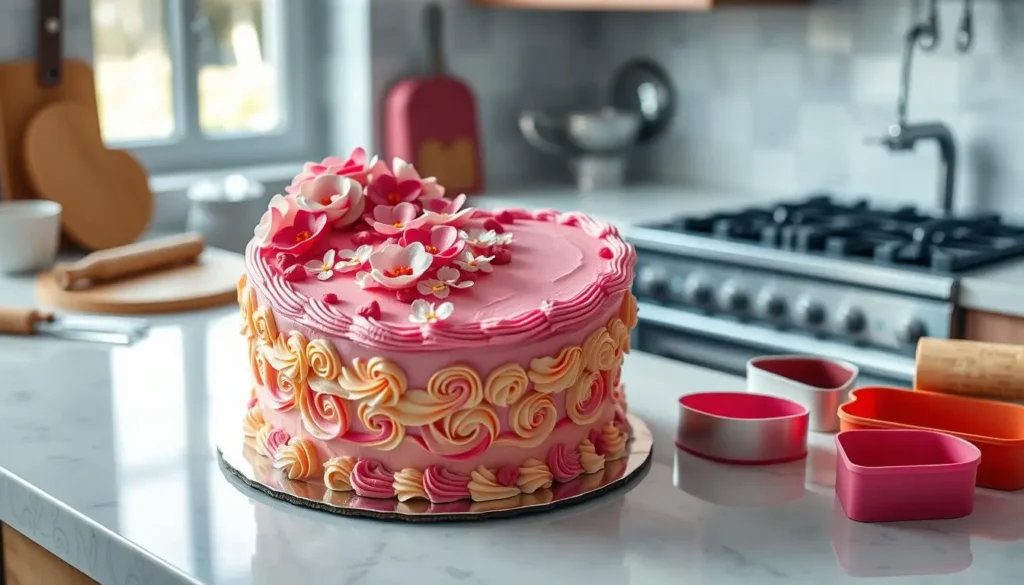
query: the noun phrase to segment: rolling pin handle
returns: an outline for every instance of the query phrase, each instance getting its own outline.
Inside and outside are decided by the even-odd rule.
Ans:
[[[53,313],[41,311],[30,308],[18,308],[4,307],[0,309],[0,333],[30,335],[36,332],[36,327],[38,323],[52,322],[55,318]]]

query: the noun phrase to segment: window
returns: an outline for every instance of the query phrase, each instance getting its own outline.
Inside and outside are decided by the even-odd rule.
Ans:
[[[153,173],[185,171],[304,160],[315,154],[310,116],[312,108],[309,73],[309,44],[306,36],[309,0],[92,0],[94,60],[101,127],[107,144],[134,151]]]

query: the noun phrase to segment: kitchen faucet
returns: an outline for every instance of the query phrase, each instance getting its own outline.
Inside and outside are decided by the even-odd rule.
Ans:
[[[940,160],[938,171],[938,188],[941,194],[942,209],[945,216],[952,213],[956,173],[957,151],[955,138],[947,125],[941,122],[907,123],[907,112],[913,53],[916,44],[926,51],[932,51],[937,47],[939,39],[938,13],[937,0],[929,0],[929,14],[925,20],[914,25],[906,34],[902,59],[901,73],[896,122],[889,126],[887,135],[878,141],[891,151],[911,151],[920,140],[934,140],[939,148]],[[971,15],[971,0],[965,0],[963,13],[956,38],[957,47],[960,52],[966,52],[971,46],[973,27]]]

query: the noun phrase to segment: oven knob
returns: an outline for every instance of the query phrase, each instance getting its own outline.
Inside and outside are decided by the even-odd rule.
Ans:
[[[841,314],[840,322],[844,330],[850,334],[859,334],[866,328],[867,320],[863,311],[858,308],[853,307],[845,309]]]
[[[808,299],[804,299],[800,304],[797,312],[800,322],[808,326],[817,327],[823,324],[826,319],[826,311],[824,306],[819,302]]]
[[[686,302],[698,306],[705,307],[711,304],[713,300],[713,290],[703,277],[695,275],[691,275],[685,282],[683,286],[683,297]]]
[[[728,310],[738,313],[744,313],[749,307],[749,300],[748,295],[733,282],[728,282],[723,287],[721,292],[720,301],[721,305]]]
[[[896,332],[896,337],[899,342],[908,345],[915,345],[920,338],[925,337],[927,333],[925,325],[920,319],[910,319],[899,327]]]
[[[780,295],[773,293],[766,293],[761,296],[759,304],[761,314],[767,318],[777,320],[781,319],[785,316],[787,309],[785,299]]]
[[[641,297],[662,298],[666,295],[668,287],[667,276],[664,270],[659,267],[653,266],[642,266],[638,272],[636,280],[637,291]]]

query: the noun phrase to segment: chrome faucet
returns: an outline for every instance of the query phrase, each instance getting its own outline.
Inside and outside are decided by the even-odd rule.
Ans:
[[[907,123],[907,111],[913,54],[916,45],[927,51],[932,51],[939,45],[938,0],[929,0],[929,12],[925,20],[914,25],[906,34],[903,53],[896,122],[889,126],[887,135],[871,142],[882,144],[891,151],[904,151],[913,150],[918,142],[924,140],[934,140],[939,148],[940,158],[938,173],[938,189],[941,195],[942,210],[947,216],[952,213],[955,186],[957,155],[956,141],[948,126],[941,122]],[[973,30],[971,19],[971,0],[965,0],[963,14],[956,39],[958,51],[965,52],[970,49]]]

